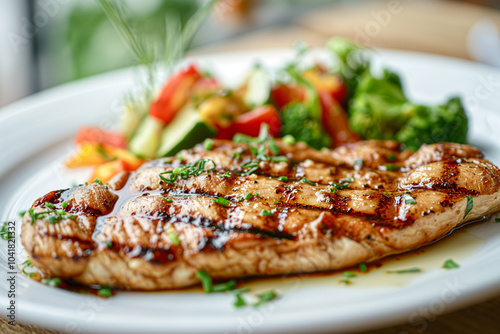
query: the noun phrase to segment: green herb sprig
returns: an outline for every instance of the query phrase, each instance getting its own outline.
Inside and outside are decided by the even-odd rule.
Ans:
[[[331,186],[330,190],[333,194],[337,190],[342,190],[348,188],[350,183],[351,183],[355,180],[354,179],[353,177],[346,177],[348,178],[343,178],[339,180],[339,183],[331,183],[332,187]]]
[[[168,74],[172,72],[174,67],[180,60],[191,43],[194,36],[210,12],[211,9],[218,0],[209,0],[203,3],[182,28],[179,16],[174,14],[168,15],[165,19],[165,30],[164,37],[160,40],[151,41],[133,25],[128,18],[130,12],[123,1],[98,0],[105,13],[124,43],[129,49],[139,65],[145,66],[146,70],[146,79],[144,84],[145,100],[147,101],[151,100],[154,94],[158,73],[159,66],[164,66]]]
[[[52,278],[44,278],[40,281],[44,284],[54,287],[58,287],[62,282],[62,280],[60,278],[56,277]]]
[[[197,160],[193,163],[167,171],[159,173],[159,177],[168,184],[173,185],[176,180],[180,177],[182,179],[187,179],[191,176],[198,176],[203,173],[213,171],[216,167],[216,163],[211,159],[206,158]],[[211,163],[213,166],[209,167]],[[168,178],[164,177],[168,175]]]
[[[8,230],[8,223],[10,222],[4,222],[1,229],[0,230],[0,238],[3,238],[1,239],[6,240],[13,239],[13,233],[9,231]]]
[[[451,259],[448,259],[443,265],[442,267],[445,269],[453,269],[461,267],[456,263],[456,262]]]
[[[56,223],[63,219],[76,219],[75,215],[69,214],[63,210],[51,210],[40,212],[35,213],[33,208],[28,211],[28,212],[31,218],[31,224],[33,224],[35,220],[48,217],[48,222],[52,224]]]
[[[473,208],[473,197],[471,195],[467,195],[467,204],[464,216],[464,219],[470,212]]]
[[[245,163],[240,166],[243,171],[242,176],[246,176],[256,172],[259,168],[259,163],[262,161],[283,162],[287,162],[288,158],[285,156],[278,156],[281,152],[273,137],[269,135],[269,126],[266,124],[262,124],[259,134],[257,138],[250,137],[242,134],[236,134],[233,138],[233,142],[238,143],[242,143],[250,145],[250,150],[255,157],[255,158]],[[266,155],[265,153],[267,146],[273,155]]]

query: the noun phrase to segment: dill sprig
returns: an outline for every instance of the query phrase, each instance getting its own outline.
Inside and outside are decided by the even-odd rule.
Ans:
[[[130,17],[129,11],[124,2],[111,0],[97,0],[114,27],[139,64],[145,66],[147,73],[145,94],[147,95],[146,99],[149,100],[153,97],[158,74],[158,66],[163,65],[168,75],[172,72],[174,67],[180,60],[191,43],[196,33],[208,15],[212,7],[218,0],[209,0],[203,3],[187,22],[182,27],[179,15],[172,13],[165,16],[165,30],[163,40],[150,40],[132,24],[128,17]]]

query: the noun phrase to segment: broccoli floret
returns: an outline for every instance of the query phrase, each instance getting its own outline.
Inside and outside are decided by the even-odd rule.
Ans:
[[[293,136],[298,141],[303,141],[313,148],[318,149],[331,146],[331,138],[324,132],[322,124],[310,117],[307,105],[297,103],[290,105],[283,110],[282,116],[283,122],[281,136],[289,135]]]
[[[422,107],[415,109],[415,112],[401,130],[396,133],[395,138],[398,141],[404,143],[406,147],[416,150],[424,143],[451,142],[462,143],[466,143],[468,124],[466,113],[459,98],[456,97],[449,100],[445,105],[430,107]]]
[[[467,117],[459,98],[454,98],[448,101],[445,105],[429,107],[418,105],[408,102],[404,95],[399,78],[395,74],[385,71],[381,78],[376,78],[367,70],[361,79],[355,94],[350,103],[350,127],[365,139],[393,139],[402,143],[408,148],[415,150],[425,143],[427,144],[446,141],[452,142],[465,143],[467,134]]]
[[[452,98],[445,105],[428,107],[417,105],[408,101],[404,93],[399,76],[385,69],[380,77],[376,77],[371,73],[370,64],[366,57],[366,53],[364,48],[347,39],[341,38],[332,38],[328,43],[328,47],[338,61],[339,72],[347,83],[350,91],[350,99],[348,104],[349,124],[351,129],[357,133],[364,139],[393,139],[401,142],[407,147],[415,150],[425,143],[433,143],[446,141],[461,143],[466,143],[468,122],[466,114],[459,98]]]
[[[342,77],[346,83],[348,90],[348,95],[352,96],[358,85],[360,76],[369,69],[370,64],[366,56],[366,52],[362,51],[368,49],[355,43],[351,39],[340,37],[332,37],[327,43],[327,47],[332,53],[337,60],[338,72]]]
[[[354,96],[350,102],[350,117],[349,122],[351,129],[366,139],[392,139],[395,134],[408,120],[411,116],[415,107],[407,102],[403,92],[400,80],[395,74],[386,70],[381,78],[375,78],[369,71],[365,72],[361,78]]]

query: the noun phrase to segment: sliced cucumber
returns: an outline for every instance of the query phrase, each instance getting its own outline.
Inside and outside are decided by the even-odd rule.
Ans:
[[[142,118],[139,114],[135,109],[133,105],[127,104],[124,109],[121,113],[119,119],[120,129],[123,134],[129,139],[131,138],[140,124]]]
[[[147,101],[144,99],[135,99],[132,97],[128,97],[125,102],[125,105],[119,117],[119,123],[121,132],[126,136],[129,141],[131,139],[144,118],[147,116],[149,109],[149,98]]]
[[[182,150],[191,148],[196,144],[201,142],[207,138],[213,137],[216,133],[214,129],[201,120],[197,111],[192,105],[189,104],[183,108],[168,125],[164,128],[161,141],[161,145],[157,151],[157,157],[176,155],[175,154]]]
[[[164,124],[161,120],[148,116],[143,120],[129,144],[129,149],[135,154],[141,157],[146,158],[156,158],[156,152],[160,144],[162,131]]]
[[[267,71],[261,66],[257,65],[250,73],[246,80],[245,87],[245,91],[243,97],[244,102],[250,109],[261,106],[268,103],[270,99],[271,84],[271,79],[268,71]]]

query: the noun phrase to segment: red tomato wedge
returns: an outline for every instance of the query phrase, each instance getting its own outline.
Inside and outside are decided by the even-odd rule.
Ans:
[[[332,96],[329,91],[322,91],[318,92],[322,109],[322,119],[324,127],[331,137],[333,142],[333,147],[336,147],[346,143],[358,141],[362,139],[357,134],[350,130],[348,122],[348,116],[341,106]]]
[[[235,120],[230,127],[220,130],[216,138],[221,139],[231,139],[237,133],[241,133],[249,136],[256,137],[259,135],[261,124],[265,123],[269,125],[269,132],[272,137],[280,137],[281,126],[282,124],[280,116],[275,107],[271,105],[266,105],[237,116]]]
[[[150,114],[151,116],[161,120],[166,124],[170,122],[189,99],[191,94],[191,91],[196,82],[202,78],[202,76],[198,70],[194,65],[190,65],[187,69],[179,72],[171,77],[163,87],[157,99],[152,102],[150,108]]]
[[[127,141],[126,137],[122,134],[117,132],[91,127],[82,127],[78,132],[75,138],[75,144],[80,145],[84,143],[91,143],[105,145],[120,148],[127,149]]]
[[[301,87],[282,83],[275,85],[271,90],[271,100],[276,107],[280,110],[292,102],[300,102],[304,100],[304,91]]]

